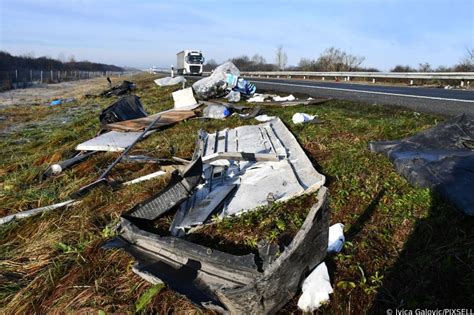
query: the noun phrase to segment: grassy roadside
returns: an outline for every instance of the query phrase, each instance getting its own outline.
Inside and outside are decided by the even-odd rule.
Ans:
[[[330,193],[331,223],[344,222],[348,241],[341,254],[327,258],[335,291],[329,305],[323,307],[321,313],[357,313],[382,310],[388,307],[431,307],[451,305],[473,305],[474,264],[472,218],[467,218],[442,202],[428,190],[414,188],[398,175],[385,157],[368,152],[368,142],[377,139],[397,139],[427,128],[443,118],[403,110],[344,101],[331,101],[322,105],[267,109],[268,115],[278,115],[295,135],[319,171],[327,176]],[[86,197],[80,205],[0,227],[0,311],[5,313],[84,312],[116,312],[153,311],[161,313],[178,312],[202,313],[185,298],[167,289],[158,289],[142,280],[130,270],[134,260],[121,251],[105,251],[99,248],[114,233],[112,229],[121,213],[161,189],[166,183],[166,177],[114,191],[104,188],[98,189]],[[51,109],[43,107],[22,107],[20,120],[41,121],[36,127],[18,129],[4,140],[0,154],[0,215],[50,204],[66,199],[69,193],[94,180],[117,154],[100,154],[55,178],[40,183],[36,178],[50,163],[67,158],[72,154],[76,144],[93,136],[98,131],[98,115],[113,99],[97,98],[79,98],[76,103]],[[139,144],[135,151],[159,157],[181,156],[190,157],[193,151],[198,128],[211,131],[255,122],[232,117],[224,121],[191,120],[171,127],[148,138]],[[146,111],[152,113],[172,107],[171,91],[179,88],[158,88],[149,75],[134,79]],[[158,166],[121,164],[111,175],[116,179],[130,179],[158,170]],[[293,125],[290,118],[297,112],[316,114],[325,122],[321,125]],[[19,113],[17,108],[2,108],[0,116],[6,116],[3,127],[11,123],[10,117]],[[283,309],[282,313],[296,312],[296,298]],[[71,107],[78,108],[64,121],[53,118],[63,115]],[[237,238],[225,241],[238,243],[244,240]]]

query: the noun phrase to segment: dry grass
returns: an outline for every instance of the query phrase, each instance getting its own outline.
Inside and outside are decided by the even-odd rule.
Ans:
[[[474,243],[473,219],[463,215],[431,194],[429,190],[413,188],[393,170],[391,163],[383,156],[370,153],[367,148],[368,142],[375,139],[394,139],[409,135],[433,125],[440,118],[428,115],[418,115],[402,110],[349,102],[331,101],[319,106],[268,109],[268,114],[279,115],[297,138],[318,170],[326,175],[330,192],[331,222],[344,222],[348,241],[343,251],[327,260],[335,290],[330,304],[322,308],[321,313],[361,313],[382,311],[388,307],[429,307],[473,305],[474,280],[472,247]],[[202,313],[200,309],[185,298],[167,289],[155,292],[152,286],[132,273],[133,259],[121,251],[100,249],[101,245],[115,234],[113,229],[121,213],[163,188],[169,178],[160,178],[114,191],[104,187],[96,190],[83,199],[82,203],[67,210],[60,210],[0,227],[0,313],[89,313],[103,311],[110,313],[135,313],[138,301],[147,301],[144,311],[159,313]],[[114,99],[78,97],[77,103],[55,107],[6,107],[0,114],[9,117],[2,127],[30,119],[29,125],[13,130],[11,136],[5,137],[0,153],[0,216],[68,199],[69,194],[85,184],[92,182],[118,154],[101,153],[56,177],[40,182],[38,177],[50,163],[70,157],[76,144],[93,136],[98,130],[98,113]],[[190,157],[194,149],[196,131],[200,128],[210,131],[256,122],[232,117],[224,121],[190,120],[156,133],[139,144],[134,153],[144,153],[158,157]],[[157,88],[149,75],[134,78],[146,110],[151,114],[172,107],[171,91],[178,88]],[[227,230],[225,225],[209,227],[208,235],[216,235],[210,245],[218,247],[230,242],[246,245],[245,238]],[[158,170],[158,166],[121,164],[112,174],[113,178],[127,180]],[[325,123],[321,125],[294,125],[289,122],[294,112],[317,114]],[[283,309],[282,313],[296,312],[296,298]],[[277,209],[287,212],[307,207],[294,204]],[[232,227],[244,227],[242,222],[232,221]],[[218,236],[229,232],[225,240]]]

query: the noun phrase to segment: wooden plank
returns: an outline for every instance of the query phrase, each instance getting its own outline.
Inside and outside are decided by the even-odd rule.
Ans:
[[[132,131],[138,131],[143,130],[160,114],[161,118],[155,125],[152,129],[155,129],[171,125],[187,119],[195,117],[194,111],[188,110],[169,110],[167,111],[161,112],[147,117],[124,121],[105,125],[103,128],[107,130]]]

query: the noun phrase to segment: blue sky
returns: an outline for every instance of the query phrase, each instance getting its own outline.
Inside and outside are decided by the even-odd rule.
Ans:
[[[288,57],[288,64],[297,64],[301,57],[317,58],[324,49],[333,46],[366,57],[364,66],[388,70],[396,64],[406,64],[415,66],[424,61],[436,66],[456,64],[465,54],[465,49],[474,47],[474,0],[385,0],[253,1],[208,1],[154,1],[136,0],[132,1],[104,0],[0,0],[0,49],[15,54],[33,53],[37,57],[45,55],[56,58],[61,54],[67,58],[73,54],[77,60],[86,60],[145,68],[152,66],[168,66],[175,63],[175,54],[182,49],[201,49],[206,57],[221,62],[231,57],[259,53],[272,63],[277,45],[283,45]]]

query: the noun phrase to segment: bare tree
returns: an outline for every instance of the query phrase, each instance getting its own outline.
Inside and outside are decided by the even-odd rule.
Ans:
[[[206,63],[205,63],[203,67],[205,71],[211,71],[215,69],[218,65],[216,61],[213,59],[208,60]]]
[[[256,54],[253,57],[252,55],[251,61],[255,64],[257,65],[262,64],[266,64],[266,60],[265,59],[262,55]]]
[[[389,71],[394,72],[416,72],[416,69],[412,68],[408,65],[397,65],[392,69]]]
[[[365,59],[365,57],[353,55],[334,47],[330,47],[323,52],[320,56],[316,62],[321,69],[325,71],[352,71],[356,70],[362,64]]]
[[[420,63],[419,65],[419,69],[418,67],[419,72],[431,72],[432,70],[431,65],[427,62],[423,63]]]
[[[279,70],[284,70],[287,64],[287,56],[283,49],[283,46],[281,45],[279,46],[278,47],[276,53],[276,66],[277,66]]]
[[[465,55],[460,62],[454,68],[455,71],[466,72],[470,72],[474,71],[474,48],[466,48],[466,53]]]
[[[309,71],[316,70],[315,67],[315,63],[313,60],[306,58],[301,58],[298,64],[298,66],[299,70],[304,71]]]

